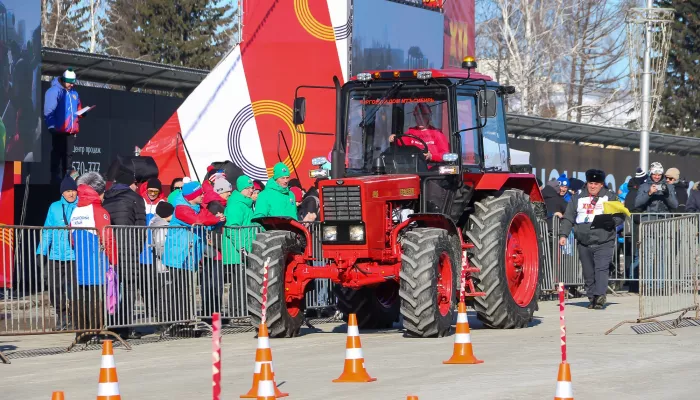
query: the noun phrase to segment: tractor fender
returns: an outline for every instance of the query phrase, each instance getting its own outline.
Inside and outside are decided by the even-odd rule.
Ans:
[[[251,220],[252,223],[260,225],[265,230],[274,230],[289,231],[304,237],[306,241],[305,252],[305,256],[311,256],[312,240],[309,230],[301,223],[291,218],[285,217],[262,217]]]
[[[452,235],[456,235],[462,243],[462,236],[460,231],[452,220],[446,215],[438,213],[416,213],[408,216],[406,220],[396,226],[391,233],[391,242],[393,245],[393,251],[395,255],[401,255],[401,250],[398,244],[398,235],[410,224],[415,222],[419,227],[430,227],[444,229],[448,231]]]

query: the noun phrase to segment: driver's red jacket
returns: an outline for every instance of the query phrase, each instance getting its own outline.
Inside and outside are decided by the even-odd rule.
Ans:
[[[429,161],[434,162],[442,162],[444,154],[449,153],[449,144],[444,134],[439,130],[432,127],[424,129],[421,129],[417,127],[410,127],[404,134],[415,136],[423,140],[427,145],[431,156]],[[398,146],[405,145],[411,145],[423,149],[423,144],[418,140],[408,137],[402,137],[394,139]]]

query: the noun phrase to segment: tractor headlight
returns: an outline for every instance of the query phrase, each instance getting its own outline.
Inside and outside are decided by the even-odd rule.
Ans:
[[[351,227],[350,225],[349,233],[350,241],[355,241],[360,242],[364,240],[364,226],[360,225],[352,225]]]
[[[323,241],[337,241],[337,227],[335,226],[323,226]]]

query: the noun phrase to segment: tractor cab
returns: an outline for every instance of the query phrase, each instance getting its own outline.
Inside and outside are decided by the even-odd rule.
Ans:
[[[319,167],[329,162],[325,157],[318,157],[312,162],[320,168],[310,171],[311,178],[331,177],[335,179],[379,175],[414,175],[420,178],[421,199],[415,212],[449,214],[457,223],[464,210],[452,208],[455,195],[467,196],[485,172],[508,173],[511,169],[505,123],[505,96],[514,92],[514,87],[500,86],[489,77],[475,72],[476,63],[470,56],[464,59],[463,69],[375,71],[360,73],[340,88],[336,82],[337,100],[337,131],[330,171]],[[296,96],[295,100],[294,121],[298,128],[304,122],[306,109],[305,98]],[[465,187],[464,174],[469,175],[470,184]]]

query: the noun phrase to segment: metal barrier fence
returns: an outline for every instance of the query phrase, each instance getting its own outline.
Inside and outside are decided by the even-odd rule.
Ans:
[[[16,226],[2,226],[0,230],[0,235],[3,239],[3,249],[0,260],[0,271],[4,277],[9,277],[0,288],[0,336],[29,335],[61,333],[76,333],[76,342],[87,333],[114,334],[104,331],[106,320],[104,310],[113,311],[111,304],[116,299],[113,287],[115,272],[109,266],[102,242],[101,232],[93,228],[77,228],[57,227],[47,228]]]
[[[700,250],[700,215],[691,215],[682,217],[660,218],[639,222],[639,315],[635,321],[623,321],[607,332],[606,335],[625,323],[655,322],[664,329],[675,335],[668,326],[657,321],[658,317],[680,313],[671,327],[676,327],[688,311],[695,310],[695,319],[699,316],[700,306],[698,295],[700,284],[698,277]]]
[[[540,242],[543,243],[544,260],[540,280],[540,285],[542,293],[551,293],[556,291],[555,283],[554,268],[552,254],[552,242],[551,238],[552,232],[549,231],[547,221],[542,220],[540,223]]]
[[[247,254],[260,227],[226,227],[216,230],[200,227],[143,227],[109,226],[100,231],[93,228],[3,226],[0,230],[3,245],[0,254],[0,276],[6,277],[0,284],[0,336],[57,333],[77,333],[76,342],[85,334],[125,334],[137,327],[194,323],[210,319],[213,313],[219,312],[224,320],[248,317],[245,273],[248,263]],[[318,279],[306,294],[306,309],[323,308],[335,305],[331,281]],[[313,235],[312,252],[316,259],[311,265],[323,266],[320,230],[320,223],[309,223],[308,227]]]
[[[672,218],[696,215],[687,213],[635,213],[625,220],[624,226],[618,228],[618,237],[613,258],[611,262],[609,280],[612,286],[625,284],[633,291],[637,291],[640,277],[639,270],[640,260],[639,256],[640,250],[639,246],[640,240],[639,227],[642,222],[661,220]],[[552,220],[552,226],[550,240],[551,246],[549,256],[552,260],[551,271],[546,271],[544,275],[552,274],[554,281],[543,282],[543,288],[561,281],[568,286],[583,286],[584,282],[576,241],[572,231],[569,235],[565,246],[559,246],[559,233],[560,219],[555,216]]]

